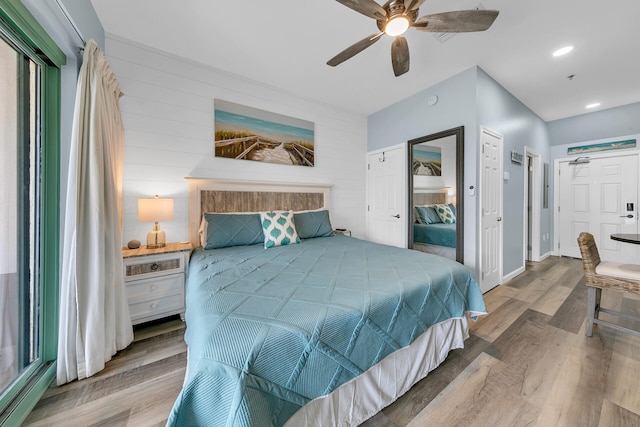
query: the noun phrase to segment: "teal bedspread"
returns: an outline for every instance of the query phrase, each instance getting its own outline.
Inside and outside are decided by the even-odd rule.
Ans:
[[[211,250],[196,249],[191,259],[187,288],[185,340],[189,348],[188,376],[167,423],[172,426],[280,426],[305,403],[327,393],[360,374],[394,351],[410,344],[430,326],[451,318],[463,316],[465,312],[482,313],[486,311],[479,287],[465,267],[453,261],[430,254],[376,244],[343,235],[303,240],[300,244],[263,249],[262,245],[242,246]]]
[[[414,234],[414,242],[448,247],[455,248],[456,246],[456,224],[433,223],[435,224],[413,224]]]

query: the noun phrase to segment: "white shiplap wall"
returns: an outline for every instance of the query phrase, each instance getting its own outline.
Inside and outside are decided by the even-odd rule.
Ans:
[[[355,236],[365,237],[365,195],[367,127],[366,117],[347,112],[303,98],[267,85],[251,81],[120,38],[107,35],[106,56],[125,94],[120,101],[125,129],[125,141],[123,242],[138,238],[143,244],[153,224],[137,222],[137,198],[154,196],[175,197],[175,219],[160,224],[167,234],[167,241],[183,241],[188,239],[187,186],[184,176],[274,181],[328,183],[333,184],[331,200],[331,220],[334,227],[350,228]],[[217,98],[310,121],[315,123],[315,167],[291,166],[214,157],[214,102]]]

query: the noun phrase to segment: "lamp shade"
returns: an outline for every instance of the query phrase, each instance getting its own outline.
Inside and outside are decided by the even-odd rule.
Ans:
[[[158,198],[157,196],[154,198],[150,198],[138,199],[138,218],[139,222],[156,222],[173,220],[174,216],[174,199],[170,198]]]

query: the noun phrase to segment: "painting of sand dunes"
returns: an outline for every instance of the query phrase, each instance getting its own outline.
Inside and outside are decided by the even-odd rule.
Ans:
[[[214,104],[215,126],[215,157],[221,157],[291,165],[314,166],[314,123],[221,100],[215,100]]]

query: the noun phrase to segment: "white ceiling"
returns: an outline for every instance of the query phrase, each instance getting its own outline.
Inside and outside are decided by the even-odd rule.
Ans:
[[[358,13],[333,0],[180,0],[91,0],[106,32],[228,72],[274,86],[300,96],[361,114],[368,115],[475,65],[479,66],[544,120],[549,121],[640,101],[640,0],[615,0],[608,2],[597,0],[427,0],[420,8],[420,16],[445,11],[475,8],[480,1],[486,9],[499,9],[500,14],[492,27],[485,32],[460,34],[443,43],[430,34],[411,29],[406,34],[411,55],[411,70],[399,78],[394,77],[391,66],[390,49],[392,39],[386,36],[377,43],[335,68],[326,65],[326,61],[350,45],[378,31],[374,20]],[[576,46],[574,51],[564,57],[552,58],[552,51],[569,44]],[[586,111],[585,104],[601,101],[601,107]]]

